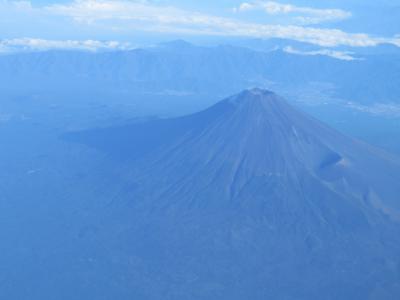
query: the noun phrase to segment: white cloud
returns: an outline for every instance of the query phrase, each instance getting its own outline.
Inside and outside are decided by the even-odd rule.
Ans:
[[[373,46],[383,43],[391,43],[400,47],[400,37],[386,38],[375,37],[362,33],[348,33],[341,30],[290,25],[279,25],[240,21],[233,18],[221,17],[182,9],[170,6],[152,4],[145,1],[109,0],[76,0],[70,3],[49,5],[40,7],[33,7],[27,2],[19,3],[19,11],[35,16],[40,15],[40,20],[47,20],[51,25],[55,18],[59,22],[73,22],[74,26],[79,26],[84,30],[91,30],[99,35],[103,32],[117,32],[121,37],[138,31],[149,32],[194,35],[210,35],[292,39],[298,41],[307,42],[325,47],[333,47],[342,45],[358,47]],[[283,7],[277,6],[269,10],[278,13],[293,10],[293,6]],[[242,5],[242,9],[252,5],[248,3]],[[25,22],[30,23],[29,17]],[[300,8],[308,11],[308,8]]]
[[[313,56],[318,55],[322,55],[331,57],[337,59],[349,61],[357,60],[359,59],[352,56],[353,52],[341,51],[337,51],[329,49],[324,49],[312,51],[303,51],[297,50],[292,47],[288,46],[283,49],[285,52],[298,55]]]
[[[132,48],[132,46],[126,43],[122,43],[114,41],[107,41],[85,40],[81,41],[75,40],[51,40],[28,38],[21,38],[19,39],[12,39],[0,40],[0,53],[5,53],[27,51],[32,51],[55,50],[59,49],[68,50],[82,50],[89,51],[112,50],[123,50]]]
[[[353,102],[347,102],[346,105],[348,107],[355,110],[370,114],[375,115],[390,117],[396,117],[396,118],[400,117],[400,106],[399,104],[391,103],[377,103],[367,106],[368,105],[363,105]]]
[[[349,18],[352,15],[351,12],[339,9],[319,9],[308,7],[302,7],[289,4],[283,4],[278,2],[270,1],[255,1],[248,3],[246,2],[241,4],[235,11],[242,11],[240,12],[249,11],[260,10],[270,15],[294,15],[294,20],[303,25],[308,24],[316,24],[326,22],[337,21]]]
[[[68,16],[79,22],[93,25],[97,23],[107,27],[107,22],[113,21],[114,30],[140,30],[167,33],[177,33],[234,36],[269,38],[284,38],[311,43],[327,47],[343,45],[359,47],[368,46],[375,46],[381,43],[387,43],[400,44],[400,39],[375,38],[365,34],[357,34],[347,33],[337,29],[325,29],[297,26],[287,26],[244,22],[233,19],[202,14],[168,6],[160,6],[140,1],[140,2],[120,0],[111,1],[107,0],[77,0],[68,4],[59,4],[47,6],[44,10],[57,15]],[[323,14],[318,10],[307,8],[293,8],[292,6],[284,7],[277,6],[269,11],[289,11],[294,9]],[[338,10],[326,10],[333,15],[339,14]],[[247,6],[252,4],[247,3],[242,5]]]

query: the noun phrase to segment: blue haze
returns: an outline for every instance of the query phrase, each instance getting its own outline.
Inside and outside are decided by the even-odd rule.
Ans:
[[[147,28],[122,31],[69,17],[43,13],[44,6],[73,1],[33,0],[29,3],[43,15],[21,10],[12,15],[2,7],[13,2],[0,2],[0,299],[15,300],[133,300],[193,300],[299,299],[398,300],[400,295],[400,48],[393,44],[359,47],[344,45],[326,47],[284,38],[248,38],[227,34],[213,35],[161,31]],[[328,1],[292,0],[289,4],[317,9],[336,8],[351,12],[352,16],[343,20],[303,26],[324,29],[339,29],[349,33],[364,33],[374,38],[394,37],[400,33],[400,7],[398,1]],[[262,24],[288,25],[294,22],[288,15],[271,16],[259,10],[240,14],[232,11],[244,1],[202,1],[160,0],[141,3],[169,6],[209,15]],[[57,46],[40,48],[40,43],[88,40],[114,40],[142,46],[126,49],[103,48],[87,50]],[[4,47],[8,43],[17,43],[10,48]],[[108,23],[117,26],[118,19]]]

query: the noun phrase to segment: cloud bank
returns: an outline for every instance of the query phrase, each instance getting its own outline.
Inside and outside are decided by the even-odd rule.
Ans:
[[[347,102],[346,105],[347,107],[364,113],[368,113],[374,115],[399,118],[400,116],[400,105],[395,103],[377,103],[367,106],[368,105],[363,105],[353,102]]]
[[[339,9],[319,9],[308,7],[302,7],[289,4],[283,4],[278,2],[268,1],[256,1],[252,2],[245,2],[239,5],[239,7],[234,10],[238,12],[255,11],[262,11],[269,15],[289,15],[294,16],[294,20],[303,25],[310,24],[317,24],[327,22],[340,21],[351,17],[352,16],[351,12],[346,11]]]
[[[292,47],[289,46],[282,49],[286,52],[292,54],[310,56],[314,56],[319,55],[328,56],[336,59],[349,61],[358,60],[360,60],[352,55],[352,52],[342,51],[337,51],[329,49],[324,49],[312,51],[303,51],[297,50]]]
[[[288,39],[315,44],[324,47],[348,46],[357,47],[374,46],[385,43],[393,44],[400,47],[400,37],[378,37],[369,35],[365,33],[349,33],[341,30],[297,25],[279,25],[245,21],[235,18],[236,14],[229,17],[222,17],[179,8],[172,6],[155,4],[145,1],[109,0],[76,0],[68,3],[52,4],[38,7],[32,6],[30,2],[14,2],[4,1],[0,2],[0,15],[7,16],[7,9],[11,11],[11,6],[14,16],[17,11],[22,22],[31,23],[47,20],[51,25],[56,19],[59,23],[63,22],[85,30],[89,29],[99,35],[103,32],[114,33],[120,36],[128,35],[134,32],[149,32],[163,34],[225,36],[260,38],[277,38]],[[267,7],[269,13],[280,14],[285,13],[302,13],[307,17],[323,19],[330,19],[347,16],[348,13],[338,10],[324,10],[280,4],[276,2],[251,2],[241,5],[240,10],[253,9],[254,5],[270,3]],[[55,28],[60,24],[54,23]],[[40,34],[31,34],[36,37]]]
[[[50,40],[30,38],[21,38],[19,39],[12,39],[0,40],[0,53],[8,53],[30,51],[58,50],[80,50],[96,52],[94,51],[121,50],[125,50],[133,48],[129,43],[122,43],[115,41],[107,41],[85,40],[81,41],[77,40]]]

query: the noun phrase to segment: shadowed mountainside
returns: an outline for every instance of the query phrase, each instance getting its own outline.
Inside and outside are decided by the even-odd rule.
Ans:
[[[66,134],[64,138],[70,141],[86,144],[108,154],[109,158],[116,160],[119,186],[110,205],[98,214],[102,221],[101,232],[97,238],[104,242],[110,253],[119,253],[118,257],[131,258],[130,271],[124,287],[135,286],[135,292],[149,299],[381,299],[396,299],[400,292],[399,280],[400,276],[400,200],[400,164],[398,160],[379,150],[340,134],[312,118],[294,109],[274,93],[254,88],[231,97],[202,112],[181,118],[156,120],[127,126]]]

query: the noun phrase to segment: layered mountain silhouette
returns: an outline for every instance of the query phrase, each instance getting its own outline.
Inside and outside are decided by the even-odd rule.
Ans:
[[[144,299],[398,299],[400,291],[400,163],[398,159],[364,143],[344,136],[309,116],[295,109],[274,93],[259,89],[251,89],[226,99],[206,110],[189,116],[171,119],[154,120],[126,126],[68,134],[65,139],[86,144],[106,153],[116,161],[120,189],[108,207],[102,213],[103,226],[101,237],[122,257],[131,259],[131,272],[124,284],[127,289],[130,285]]]
[[[74,97],[89,93],[94,97],[104,97],[104,92],[111,93],[110,99],[119,97],[125,93],[136,94],[183,93],[209,95],[210,98],[220,97],[251,86],[273,86],[283,92],[296,91],[307,86],[315,90],[317,82],[328,88],[333,97],[365,104],[384,103],[398,103],[400,70],[398,54],[362,55],[362,59],[347,61],[321,55],[311,56],[294,54],[281,50],[289,45],[304,51],[320,50],[281,41],[269,41],[267,47],[257,45],[260,41],[256,42],[254,46],[258,51],[244,47],[232,46],[203,47],[192,45],[183,41],[176,41],[153,47],[124,51],[91,53],[79,51],[51,51],[0,55],[0,88],[12,94],[49,94],[58,93],[59,98],[74,92]],[[95,94],[101,90],[100,96]]]

